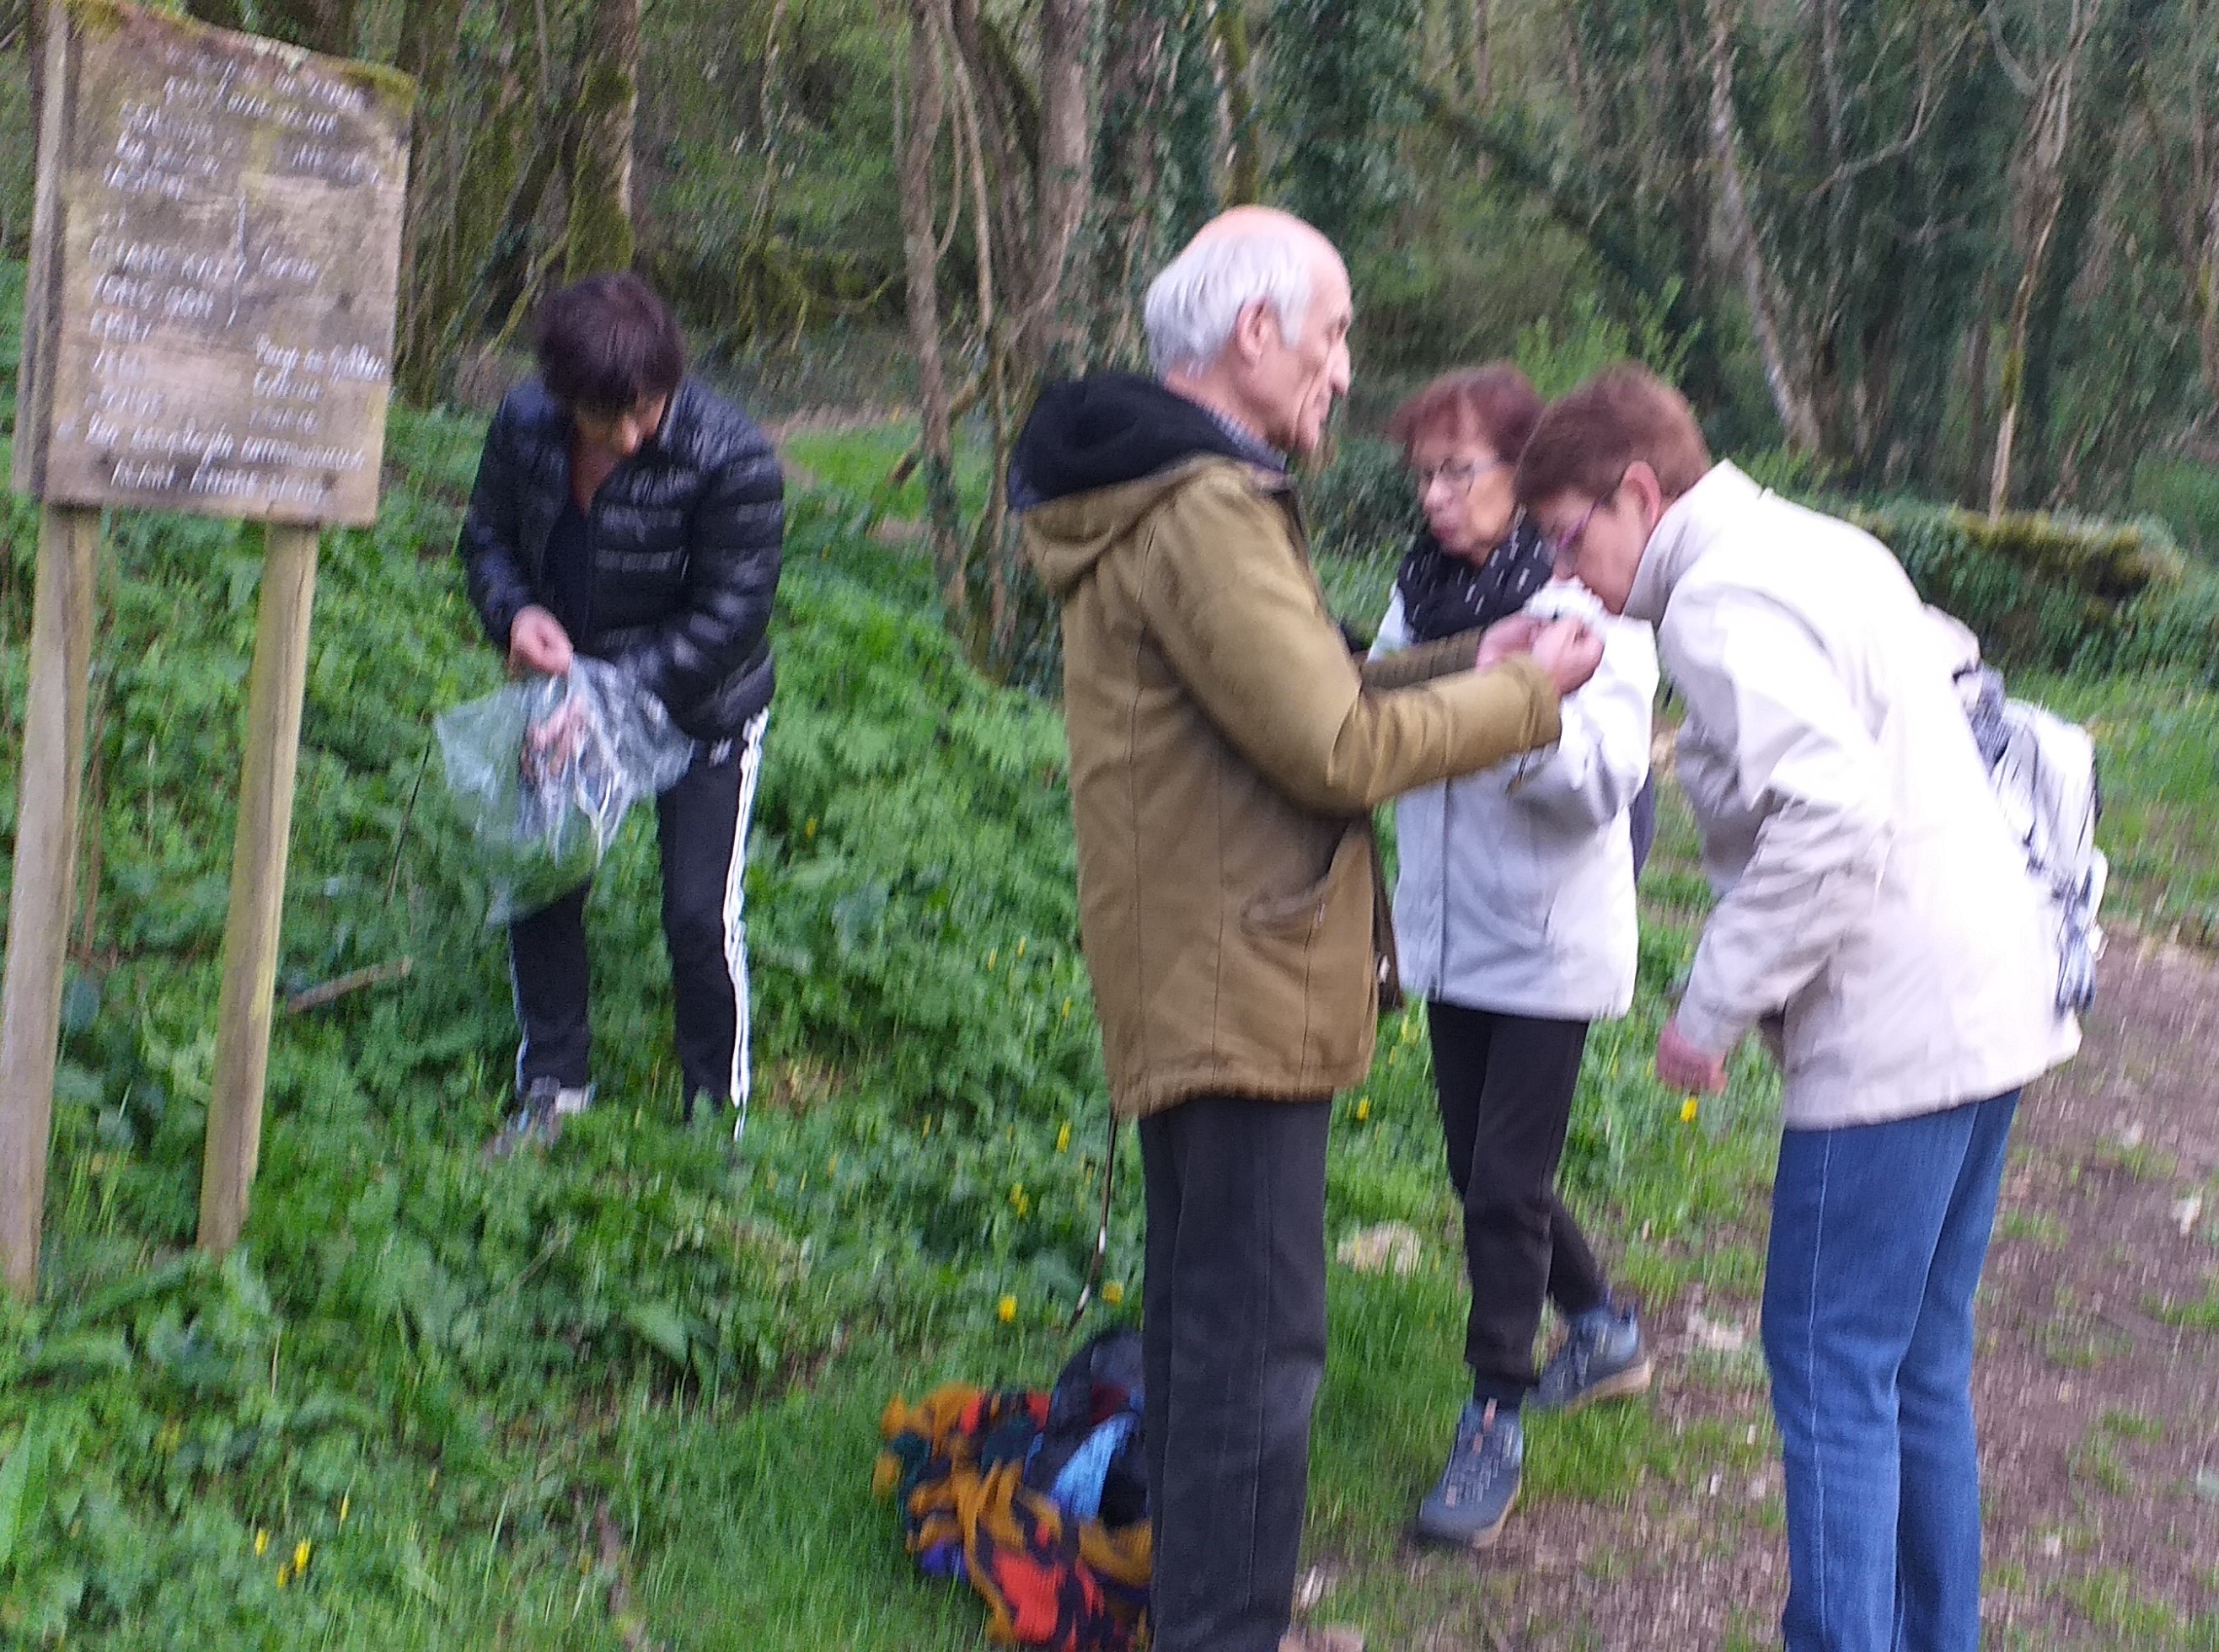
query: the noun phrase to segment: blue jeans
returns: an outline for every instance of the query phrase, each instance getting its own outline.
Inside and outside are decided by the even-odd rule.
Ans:
[[[1789,1652],[1969,1652],[1980,1640],[1980,1508],[1970,1378],[1973,1351],[1973,1301],[1989,1244],[2017,1092],[1941,1112],[1876,1125],[1785,1132],[1778,1158],[1762,1332],[1785,1460],[1790,1590],[1781,1630]]]

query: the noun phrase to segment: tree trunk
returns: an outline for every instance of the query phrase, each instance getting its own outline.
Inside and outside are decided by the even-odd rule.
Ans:
[[[1228,145],[1223,199],[1226,206],[1256,203],[1262,199],[1262,177],[1251,87],[1252,51],[1245,0],[1216,0],[1214,22],[1224,91]]]
[[[2073,133],[2075,87],[2098,0],[2073,0],[2070,35],[2061,53],[2046,68],[2038,84],[2023,146],[2023,256],[2008,321],[1999,394],[2000,412],[1989,488],[1988,512],[1993,518],[2008,509],[2015,442],[2023,384],[2028,326],[2048,248],[2064,203],[2065,168]]]
[[[967,605],[958,502],[954,483],[951,416],[942,355],[942,323],[938,297],[939,251],[933,208],[934,159],[946,115],[940,43],[947,28],[944,0],[910,0],[909,102],[902,125],[899,171],[909,328],[917,364],[920,414],[920,451],[927,495],[927,523],[942,598],[951,618],[962,613]]]
[[[1490,0],[1471,0],[1472,70],[1474,81],[1474,102],[1482,108],[1492,102],[1494,90],[1493,36],[1493,7]]]
[[[633,146],[637,108],[641,0],[594,0],[584,59],[578,67],[568,173],[568,223],[564,261],[565,281],[631,268],[636,247],[632,215]]]
[[[1178,44],[1161,6],[1153,0],[1112,0],[1108,22],[1100,100],[1091,280],[1097,307],[1091,353],[1094,360],[1128,363],[1139,356],[1139,298],[1159,258],[1164,216],[1165,130],[1172,122],[1172,67]]]
[[[357,0],[270,0],[256,12],[257,31],[262,34],[321,53],[339,56],[354,55],[357,38]],[[214,0],[216,6],[227,9],[234,18],[242,15],[243,8],[234,0]]]
[[[408,275],[401,285],[396,375],[406,394],[420,396],[428,387],[436,396],[436,370],[428,386],[424,376],[433,352],[431,344],[444,328],[444,315],[419,314],[427,298],[435,298],[438,283],[430,275],[442,228],[451,224],[455,209],[456,168],[450,147],[457,136],[451,98],[455,39],[462,15],[462,0],[407,0],[402,20],[398,66],[416,79],[418,90],[413,115],[409,171],[400,268]]]
[[[1035,378],[1074,368],[1090,296],[1072,275],[1071,248],[1089,203],[1093,111],[1087,72],[1096,0],[1041,0],[1039,69],[1041,142],[1035,173],[1031,289],[1020,320],[1019,338],[1029,375]]]
[[[1737,118],[1732,100],[1733,55],[1726,0],[1707,0],[1710,28],[1709,60],[1710,82],[1709,129],[1715,185],[1715,206],[1721,237],[1732,250],[1763,367],[1768,388],[1791,448],[1815,454],[1824,448],[1824,434],[1811,394],[1798,381],[1781,340],[1772,280],[1748,205],[1741,177]]]
[[[196,20],[225,28],[241,30],[246,27],[239,0],[190,0],[185,8],[187,15]],[[33,0],[32,8],[34,14],[43,11],[46,0]]]
[[[2201,365],[2208,392],[2219,401],[2219,168],[2215,168],[2203,211],[2203,234],[2193,274],[2194,305]]]

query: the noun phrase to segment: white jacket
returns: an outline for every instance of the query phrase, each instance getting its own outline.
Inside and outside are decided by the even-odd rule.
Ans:
[[[1638,932],[1627,808],[1648,773],[1657,661],[1649,625],[1611,618],[1584,587],[1561,581],[1538,592],[1525,611],[1546,617],[1573,613],[1600,627],[1606,641],[1603,661],[1590,681],[1563,703],[1561,742],[1545,751],[1405,794],[1395,805],[1399,870],[1392,906],[1402,984],[1408,993],[1498,1013],[1588,1022],[1625,1014],[1634,992]],[[1408,647],[1411,637],[1399,593],[1389,607],[1373,651],[1377,655]]]
[[[1949,645],[1887,550],[1862,531],[1764,493],[1731,464],[1720,464],[1671,506],[1648,542],[1625,612],[1656,623],[1664,667],[1688,703],[1677,769],[1704,835],[1706,868],[1720,898],[1704,931],[1676,1020],[1694,1045],[1724,1054],[1761,1018],[1784,1068],[1787,1127],[1824,1128],[1908,1117],[2007,1092],[2067,1059],[2079,1046],[2078,1022],[2054,1009],[2056,958],[2038,895],[1991,789],[1949,673]]]

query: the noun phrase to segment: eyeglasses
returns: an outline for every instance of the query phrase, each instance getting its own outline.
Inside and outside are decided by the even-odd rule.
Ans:
[[[1436,480],[1445,482],[1453,493],[1467,492],[1483,475],[1507,464],[1507,461],[1497,456],[1482,460],[1457,459],[1430,467],[1413,467],[1410,473],[1414,486],[1420,496],[1427,493]]]
[[[1571,528],[1562,536],[1542,542],[1560,569],[1576,553],[1581,537],[1601,507],[1616,494],[1624,483],[1626,473],[1622,471],[1619,476],[1605,493],[1596,497]]]

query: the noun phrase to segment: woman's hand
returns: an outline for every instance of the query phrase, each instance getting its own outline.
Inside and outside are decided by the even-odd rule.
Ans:
[[[1490,669],[1513,655],[1530,652],[1541,629],[1542,622],[1534,616],[1522,613],[1507,616],[1488,628],[1482,635],[1476,652],[1475,668],[1481,671]]]
[[[1675,1092],[1717,1094],[1725,1087],[1725,1059],[1698,1048],[1680,1032],[1675,1021],[1668,1022],[1660,1033],[1654,1062],[1659,1081]]]
[[[513,623],[509,643],[508,663],[513,674],[535,672],[556,676],[570,669],[574,655],[572,642],[559,620],[546,608],[534,604],[521,610]]]

